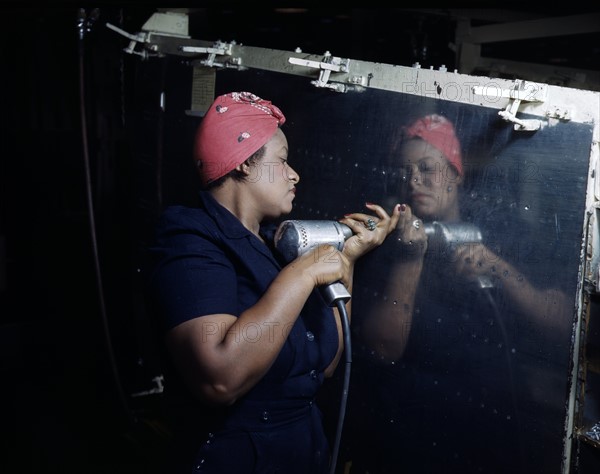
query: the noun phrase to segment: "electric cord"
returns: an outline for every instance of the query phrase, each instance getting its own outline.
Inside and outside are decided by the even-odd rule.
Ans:
[[[107,317],[107,312],[103,284],[103,277],[99,257],[92,188],[87,125],[87,117],[85,94],[85,49],[84,40],[86,31],[84,27],[85,21],[85,11],[81,8],[79,20],[79,95],[82,143],[82,150],[84,163],[85,179],[86,200],[88,211],[90,233],[98,297],[106,345],[112,374],[119,399],[128,418],[132,417],[121,382],[112,344]]]
[[[523,447],[521,439],[521,426],[522,426],[517,393],[517,387],[515,379],[515,369],[509,345],[509,335],[496,301],[490,288],[480,288],[484,293],[485,297],[491,308],[493,316],[499,327],[504,345],[504,351],[509,379],[511,398],[511,402],[515,417],[517,442],[519,450],[519,463],[522,467],[524,463],[524,458]]]
[[[339,298],[335,303],[339,311],[342,326],[344,341],[345,362],[343,384],[336,433],[332,455],[330,474],[335,474],[338,456],[340,447],[348,396],[351,371],[352,357],[350,328],[348,314],[346,310],[345,301]]]

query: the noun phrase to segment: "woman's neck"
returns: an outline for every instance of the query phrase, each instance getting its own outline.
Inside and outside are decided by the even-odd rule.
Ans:
[[[243,187],[233,180],[230,179],[217,188],[209,190],[210,194],[214,197],[216,201],[228,210],[252,233],[262,240],[259,234],[260,224],[263,216],[259,216],[255,208],[252,204],[253,200],[248,196]]]

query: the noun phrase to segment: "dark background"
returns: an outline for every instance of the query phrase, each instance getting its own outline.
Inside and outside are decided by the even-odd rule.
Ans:
[[[129,41],[105,27],[106,21],[134,34],[156,8],[114,4],[83,6],[86,23],[83,34],[78,26],[79,5],[65,3],[41,6],[7,2],[2,5],[1,54],[2,111],[0,173],[0,399],[3,440],[0,449],[0,472],[156,473],[168,431],[161,418],[159,395],[134,396],[159,387],[153,378],[161,374],[161,364],[141,290],[140,249],[164,200],[148,192],[156,174],[150,163],[145,174],[132,161],[133,137],[147,136],[146,152],[150,158],[160,151],[159,130],[153,128],[159,105],[145,100],[161,88],[165,61],[144,69],[144,75],[136,68],[141,58],[121,53]],[[455,54],[449,46],[455,39],[456,9],[442,8],[397,9],[306,6],[300,9],[233,6],[229,8],[210,7],[190,9],[190,34],[194,39],[232,41],[253,46],[320,54],[329,51],[336,56],[408,66],[418,61],[423,66],[455,68]],[[598,33],[485,46],[485,54],[524,62],[550,64],[598,71],[600,62]],[[581,13],[584,8],[554,9],[542,4],[520,9],[505,3],[498,17],[521,19]],[[496,11],[473,5],[463,5],[475,24],[489,24]],[[131,109],[147,113],[147,121],[130,123]]]

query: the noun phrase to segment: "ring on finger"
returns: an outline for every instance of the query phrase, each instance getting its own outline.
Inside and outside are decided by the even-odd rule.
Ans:
[[[375,221],[371,218],[368,218],[366,222],[364,224],[366,228],[370,231],[374,231],[376,229],[376,225]]]
[[[419,229],[421,225],[420,221],[419,219],[415,219],[414,221],[413,219],[412,225],[415,229]]]

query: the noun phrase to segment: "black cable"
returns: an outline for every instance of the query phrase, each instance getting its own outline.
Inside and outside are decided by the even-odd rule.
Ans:
[[[335,302],[339,311],[342,327],[344,340],[345,362],[344,375],[342,391],[342,395],[340,403],[338,422],[336,430],[336,434],[332,456],[330,474],[335,474],[342,434],[348,396],[351,371],[352,357],[350,328],[348,314],[346,310],[345,302],[342,298]]]
[[[511,401],[514,412],[516,427],[516,434],[519,451],[519,465],[523,468],[525,456],[523,452],[523,448],[521,436],[521,429],[522,425],[520,413],[519,402],[517,392],[517,386],[515,378],[515,367],[511,355],[509,335],[495,298],[490,288],[481,288],[481,291],[484,292],[485,297],[491,308],[493,316],[500,329],[501,335],[504,345],[504,353],[505,355],[511,395]]]
[[[91,240],[94,260],[94,264],[100,309],[108,355],[113,377],[120,401],[128,418],[132,416],[122,387],[111,341],[104,293],[102,273],[99,258],[96,227],[95,223],[89,152],[85,99],[85,57],[84,38],[89,26],[86,22],[85,9],[80,9],[78,18],[79,34],[79,94],[82,141],[82,148],[85,172],[86,196]]]

